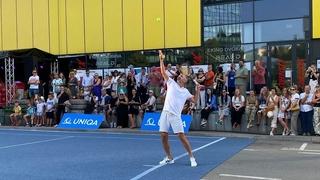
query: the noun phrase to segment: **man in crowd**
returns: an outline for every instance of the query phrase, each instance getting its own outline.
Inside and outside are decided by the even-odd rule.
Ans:
[[[208,65],[208,71],[205,76],[205,80],[204,84],[206,89],[211,89],[212,91],[214,78],[215,75],[212,69],[212,65]]]
[[[148,98],[147,94],[147,90],[148,78],[146,72],[146,68],[142,67],[141,72],[136,75],[137,91],[139,97],[140,95],[142,103],[146,102]]]
[[[39,93],[39,88],[40,80],[36,70],[33,70],[32,74],[33,75],[29,77],[28,84],[30,85],[29,90],[29,97],[32,98],[34,97],[37,98]]]
[[[244,96],[246,96],[247,85],[248,81],[248,69],[245,67],[244,62],[245,61],[241,60],[239,62],[239,69],[236,70],[235,78],[235,82],[236,88],[237,86],[240,90],[240,93]]]
[[[83,78],[82,82],[82,86],[84,90],[83,94],[84,98],[84,99],[89,100],[88,98],[89,98],[92,86],[93,86],[93,78],[90,74],[90,71],[88,70],[87,69],[86,74]]]

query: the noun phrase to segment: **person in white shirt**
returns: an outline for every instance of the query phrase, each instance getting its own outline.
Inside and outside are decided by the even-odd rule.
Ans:
[[[301,93],[300,96],[301,105],[300,108],[300,112],[302,131],[304,136],[306,135],[310,136],[312,132],[313,128],[313,108],[312,104],[313,94],[311,93],[311,89],[310,85],[306,85],[304,89],[304,93]]]
[[[146,69],[143,67],[141,70],[141,72],[137,74],[135,78],[136,78],[137,90],[138,95],[141,97],[141,100],[143,103],[146,102],[147,98],[148,98],[147,93],[148,78],[147,76]]]
[[[240,94],[240,89],[236,87],[234,96],[232,98],[231,116],[231,120],[233,128],[238,128],[241,124],[242,116],[245,110],[245,100],[244,96]]]
[[[59,76],[58,73],[54,73],[54,79],[52,81],[52,85],[53,89],[54,99],[58,98],[57,97],[57,95],[60,91],[60,86],[63,85],[63,81],[62,80]]]
[[[119,74],[117,70],[116,70],[111,74],[113,75],[111,81],[111,87],[112,89],[111,90],[116,92],[117,94],[118,88],[118,79],[120,78]]]
[[[298,134],[297,128],[299,112],[300,109],[299,106],[300,97],[298,93],[297,94],[297,89],[295,87],[291,87],[290,89],[291,95],[291,100],[290,109],[289,107],[288,111],[291,111],[291,133],[290,135],[294,136]]]
[[[36,101],[36,108],[37,106],[36,115],[36,127],[40,127],[42,123],[44,120],[45,104],[45,102],[44,97],[40,97],[39,100]]]
[[[46,104],[46,124],[45,122],[46,126],[52,127],[50,126],[52,126],[52,122],[54,118],[55,105],[55,101],[51,93],[50,95],[49,93],[48,98]]]
[[[82,86],[84,90],[83,94],[84,98],[84,99],[88,100],[90,95],[91,89],[93,85],[93,78],[94,77],[90,76],[90,71],[88,70],[87,69],[86,74],[83,78],[82,81]]]
[[[176,72],[172,69],[172,65],[170,63],[169,65],[168,63],[166,72],[167,76],[168,76],[173,79],[177,76]]]
[[[80,74],[76,72],[78,71],[75,69],[73,69],[73,71],[75,75],[76,79],[77,77],[78,82],[78,86],[82,85],[81,80]]]
[[[28,84],[30,85],[29,90],[29,97],[32,98],[33,98],[33,95],[36,99],[38,96],[39,92],[39,88],[40,80],[36,70],[33,70],[32,75],[33,73],[33,75],[29,77]]]
[[[154,96],[154,92],[151,90],[149,90],[148,95],[149,93],[149,97],[147,101],[147,102],[141,105],[142,107],[142,109],[143,111],[152,112],[156,111],[156,97]]]
[[[175,134],[177,134],[184,147],[188,153],[190,158],[191,167],[196,167],[197,163],[193,155],[190,143],[189,142],[185,135],[181,118],[181,113],[183,109],[185,103],[188,99],[194,103],[197,102],[197,98],[199,94],[199,84],[196,85],[196,94],[194,97],[185,87],[187,80],[186,75],[182,74],[179,75],[176,82],[171,78],[169,78],[165,71],[164,60],[165,56],[162,53],[162,51],[159,51],[159,57],[160,63],[161,73],[167,85],[167,93],[162,113],[161,114],[159,122],[161,136],[163,148],[166,154],[166,156],[163,160],[158,163],[162,165],[165,164],[171,164],[175,162],[171,154],[168,139],[168,133],[170,126]]]

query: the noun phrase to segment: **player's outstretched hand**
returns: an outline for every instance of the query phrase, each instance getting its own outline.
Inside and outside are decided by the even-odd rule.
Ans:
[[[157,51],[159,52],[159,60],[162,61],[165,59],[165,55],[163,54],[161,50]]]

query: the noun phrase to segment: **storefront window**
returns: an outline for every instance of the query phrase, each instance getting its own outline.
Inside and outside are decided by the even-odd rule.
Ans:
[[[302,23],[304,23],[303,19],[291,19],[293,20],[272,21],[264,22],[260,22],[255,24],[255,41],[258,42],[283,41],[290,40],[301,40],[305,39],[304,24]]]
[[[257,21],[272,20],[276,19],[295,18],[299,18],[307,16],[309,16],[309,0],[260,0],[254,2],[255,12],[255,20]]]

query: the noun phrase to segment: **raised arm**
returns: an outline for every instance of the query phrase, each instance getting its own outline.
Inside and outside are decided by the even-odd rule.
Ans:
[[[164,59],[165,57],[161,50],[159,50],[159,54],[160,66],[162,76],[166,82],[169,78],[168,75],[167,76],[164,64]]]

